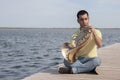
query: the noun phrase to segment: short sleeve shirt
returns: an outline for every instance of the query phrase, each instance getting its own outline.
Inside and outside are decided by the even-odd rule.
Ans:
[[[90,58],[97,57],[97,46],[94,39],[94,38],[93,34],[92,37],[91,37],[89,42],[87,43],[89,44],[84,45],[86,46],[79,51],[81,52],[78,51],[77,57],[89,57]],[[70,43],[72,47],[76,47],[77,46],[78,38],[80,37],[78,37],[81,33],[80,29],[79,29],[72,35]],[[102,35],[100,31],[101,30],[95,29],[95,32],[100,39],[102,40]],[[79,53],[80,53],[80,54],[79,55]]]

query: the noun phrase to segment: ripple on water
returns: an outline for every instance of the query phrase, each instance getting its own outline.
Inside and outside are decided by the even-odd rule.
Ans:
[[[28,64],[24,66],[29,67],[35,68],[39,66],[35,64]]]
[[[0,39],[0,46],[4,48],[8,48],[12,47],[12,42],[9,42],[5,40],[3,40],[1,41]]]
[[[54,57],[56,58],[52,58],[51,60],[62,60],[62,58],[58,57]]]
[[[39,50],[39,48],[32,48],[29,50],[34,51]]]
[[[47,54],[42,55],[45,57],[46,57],[50,56]]]
[[[34,54],[38,54],[40,53],[36,51],[34,52],[32,53]]]
[[[9,76],[17,76],[21,73],[19,73],[14,70],[10,70],[12,69],[8,70],[4,70],[0,71],[4,74],[7,74]]]
[[[0,74],[0,77],[1,79],[6,77],[6,75]]]
[[[17,69],[22,68],[22,66],[20,65],[16,65],[10,68]]]
[[[45,66],[41,68],[41,71],[43,71],[51,67],[47,66]]]
[[[39,56],[37,57],[35,58],[37,59],[43,59],[43,58]]]
[[[4,53],[12,53],[14,51],[10,50],[4,50],[0,52]]]
[[[51,66],[54,66],[60,64],[58,62],[54,62],[47,65]]]

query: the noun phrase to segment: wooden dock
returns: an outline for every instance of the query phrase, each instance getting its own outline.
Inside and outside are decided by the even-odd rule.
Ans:
[[[44,72],[34,74],[23,79],[24,80],[120,80],[120,61],[119,63],[120,59],[120,43],[117,43],[106,47],[100,48],[98,51],[98,53],[102,61],[102,63],[100,67],[99,66],[100,72],[100,74],[98,75],[88,73],[76,74],[60,74],[57,72],[57,68],[53,68],[48,70]]]

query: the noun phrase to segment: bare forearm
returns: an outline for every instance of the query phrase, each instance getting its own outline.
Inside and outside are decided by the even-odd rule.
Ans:
[[[101,47],[102,45],[102,41],[97,35],[95,31],[94,30],[93,34],[95,42],[98,47]]]
[[[90,26],[89,29],[91,29],[91,30],[93,34],[94,39],[97,46],[100,47],[102,46],[102,41],[98,35],[97,36],[96,31],[94,27]]]

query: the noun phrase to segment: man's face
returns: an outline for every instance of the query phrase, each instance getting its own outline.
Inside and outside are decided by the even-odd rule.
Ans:
[[[89,24],[89,18],[87,14],[82,14],[84,15],[79,15],[78,22],[79,23],[81,27],[88,26]]]

